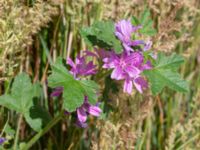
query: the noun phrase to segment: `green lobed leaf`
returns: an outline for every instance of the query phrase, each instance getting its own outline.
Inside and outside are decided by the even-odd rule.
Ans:
[[[81,81],[82,85],[85,85],[83,87],[87,96],[88,96],[88,100],[91,104],[95,104],[96,102],[97,97],[98,99],[97,94],[96,90],[97,92],[99,88],[99,87],[94,81],[90,80],[83,80]]]
[[[97,41],[96,37],[95,37],[91,27],[85,27],[80,30],[80,34],[86,43],[86,44],[90,46],[97,45],[98,45],[97,42]]]
[[[156,61],[155,68],[171,69],[178,69],[180,66],[184,61],[183,57],[174,53],[173,54],[169,56],[165,56],[164,54],[160,53],[159,53]]]
[[[14,98],[10,95],[6,94],[1,96],[0,97],[0,105],[5,107],[11,110],[13,110],[19,112],[20,112],[20,108],[17,102],[18,101],[13,100],[16,98]]]
[[[11,90],[11,95],[15,100],[19,108],[17,109],[19,109],[19,113],[23,113],[22,114],[26,113],[27,110],[31,107],[32,103],[32,99],[35,95],[35,93],[33,93],[33,89],[31,81],[28,75],[24,73],[20,73],[22,74],[17,75],[14,80]]]
[[[163,88],[167,86],[168,87],[174,90],[181,92],[187,92],[189,88],[188,85],[188,83],[182,79],[181,80],[181,76],[176,71],[181,64],[182,63],[184,62],[183,58],[181,56],[174,54],[173,54],[170,56],[165,56],[162,54],[158,54],[158,58],[156,60],[154,64],[154,68],[153,69],[144,71],[144,73],[147,77],[150,82],[151,86],[152,93],[155,95],[161,92]]]
[[[52,65],[52,74],[49,76],[48,81],[50,87],[54,88],[58,87],[62,87],[64,88],[63,93],[63,108],[70,112],[72,112],[74,111],[83,104],[84,100],[84,96],[88,96],[88,99],[90,103],[95,104],[97,100],[96,91],[98,90],[98,86],[94,81],[88,80],[76,80],[68,71],[63,64],[61,58],[58,58],[55,64]]]
[[[27,122],[32,128],[33,126],[33,125],[37,125],[37,128],[33,128],[35,131],[39,131],[42,127],[43,124],[42,124],[44,117],[41,120],[40,114],[34,118],[32,118],[30,112],[31,109],[34,105],[34,100],[35,100],[39,97],[41,90],[39,83],[32,84],[30,79],[28,75],[25,73],[21,73],[15,77],[11,90],[11,93],[9,94],[4,95],[0,96],[0,105],[1,105],[17,112],[22,114],[25,118]],[[37,118],[37,122],[33,121],[35,120],[35,118]],[[50,116],[44,116],[48,118]],[[26,118],[29,118],[28,121]]]
[[[111,21],[97,21],[99,22],[95,22],[91,27],[83,28],[80,33],[81,35],[84,39],[87,44],[94,46],[96,45],[102,48],[110,49],[112,48],[114,49],[116,53],[121,53],[123,50],[123,48],[120,41],[117,39],[114,33],[115,27],[114,28],[114,23]]]

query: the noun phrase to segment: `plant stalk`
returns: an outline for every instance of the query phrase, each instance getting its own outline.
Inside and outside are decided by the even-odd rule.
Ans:
[[[19,137],[19,133],[21,124],[23,117],[23,116],[24,115],[20,114],[17,126],[17,129],[14,142],[14,148],[12,149],[17,150],[17,146]]]
[[[46,133],[55,125],[61,120],[63,116],[63,112],[62,111],[59,115],[49,122],[45,128],[40,131],[21,149],[23,150],[29,150],[35,142],[37,142],[38,139]]]

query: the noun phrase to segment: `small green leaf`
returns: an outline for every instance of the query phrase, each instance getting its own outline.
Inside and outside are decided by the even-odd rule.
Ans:
[[[99,21],[97,22],[96,22],[90,27],[85,28],[81,29],[80,33],[81,35],[84,39],[86,43],[92,46],[94,46],[96,45],[102,48],[109,49],[113,48],[114,49],[116,53],[121,53],[123,50],[123,48],[120,41],[117,39],[114,33],[115,29],[114,27],[114,23],[111,21]]]
[[[157,58],[156,61],[155,68],[171,69],[178,69],[183,62],[184,62],[184,58],[181,56],[174,53],[173,54],[169,56],[165,56],[164,54],[160,53],[159,53]]]
[[[149,9],[145,8],[145,9],[141,15],[140,18],[141,23],[140,21],[140,23],[143,25],[144,25],[148,24],[150,15],[150,13]]]
[[[141,29],[140,33],[143,34],[145,34],[151,36],[155,35],[157,32],[155,29],[143,28],[145,29]]]
[[[97,97],[96,95],[98,88],[97,84],[94,82],[90,80],[78,80],[74,79],[74,78],[65,67],[62,62],[62,58],[58,58],[55,64],[52,65],[52,73],[49,77],[48,80],[49,86],[53,88],[58,87],[63,87],[63,108],[70,112],[72,112],[74,111],[83,104],[84,100],[84,96],[88,96],[88,98],[89,102],[93,104],[97,101]]]
[[[20,110],[19,106],[17,102],[18,101],[15,101],[13,97],[10,95],[4,95],[0,96],[0,105],[1,105],[11,110],[13,110],[19,112]]]
[[[6,95],[0,96],[0,105],[2,105],[8,108],[9,109],[11,109],[23,114],[27,112],[27,110],[31,107],[32,103],[32,101],[33,97],[37,97],[40,95],[36,95],[39,93],[35,91],[39,90],[37,88],[36,90],[36,85],[34,85],[32,86],[30,79],[27,74],[23,73],[22,73],[18,75],[17,75],[14,80],[11,90],[11,94],[9,96],[8,94]]]
[[[140,24],[139,20],[134,16],[132,16],[131,21],[132,25],[136,26]]]
[[[12,87],[11,92],[12,97],[16,99],[15,100],[18,106],[20,111],[19,113],[20,113],[24,114],[28,109],[29,108],[31,107],[32,103],[32,99],[35,95],[34,94],[36,93],[33,93],[33,89],[30,78],[29,78],[27,74],[23,73],[19,74],[19,75],[15,77]]]
[[[86,44],[90,46],[97,45],[98,45],[97,42],[96,37],[92,34],[94,34],[91,27],[85,27],[80,30],[80,34],[86,43]]]
[[[5,132],[7,136],[9,136],[13,138],[15,134],[15,130],[11,128],[12,127],[8,124],[5,128]]]
[[[99,87],[94,81],[88,80],[82,80],[81,82],[84,86],[83,87],[87,96],[88,96],[88,100],[91,104],[95,104],[96,102],[97,97],[98,99],[96,91],[98,91]]]
[[[181,92],[187,92],[189,88],[188,84],[186,81],[182,80],[180,76],[176,71],[180,65],[180,64],[184,62],[183,58],[181,56],[174,54],[173,54],[170,56],[165,56],[162,54],[158,54],[158,58],[156,60],[154,64],[154,68],[153,69],[144,71],[144,73],[148,78],[150,82],[151,86],[152,93],[155,95],[161,92],[164,87],[166,86],[174,90]]]
[[[155,95],[161,92],[164,87],[167,86],[172,89],[181,92],[187,92],[188,90],[188,86],[186,81],[182,80],[179,74],[170,70],[164,69],[155,70],[153,69],[154,70],[144,71],[146,72],[145,74],[148,78],[151,84],[151,89],[153,94]]]

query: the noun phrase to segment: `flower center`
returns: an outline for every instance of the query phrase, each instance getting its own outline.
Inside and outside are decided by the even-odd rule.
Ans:
[[[125,43],[129,43],[130,39],[129,36],[125,36],[124,39]]]
[[[120,60],[120,65],[122,68],[123,70],[126,66],[126,62],[122,60]]]

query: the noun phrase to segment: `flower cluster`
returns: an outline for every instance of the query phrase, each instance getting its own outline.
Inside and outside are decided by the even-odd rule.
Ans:
[[[111,76],[112,79],[120,80],[124,80],[124,92],[131,94],[134,85],[141,94],[148,86],[147,82],[143,76],[141,75],[144,70],[147,70],[152,68],[150,61],[144,61],[143,51],[148,51],[151,47],[152,42],[150,41],[144,42],[146,41],[133,39],[132,38],[133,35],[138,36],[138,30],[143,26],[133,26],[130,21],[122,20],[115,24],[115,33],[116,37],[120,40],[123,46],[123,51],[121,54],[117,54],[114,50],[106,51],[103,49],[95,49],[95,52],[87,51],[83,51],[83,56],[78,55],[75,59],[74,63],[69,57],[66,61],[67,64],[71,66],[70,72],[76,80],[80,80],[81,77],[97,74],[96,65],[91,61],[87,62],[87,57],[95,57],[103,61],[103,68],[108,69],[113,69]],[[86,121],[89,114],[98,117],[102,111],[99,107],[98,103],[94,105],[89,104],[87,95],[86,94],[84,100],[83,105],[76,109],[77,117],[76,125],[80,127],[87,127]],[[59,96],[63,91],[63,87],[57,87],[51,94],[51,96]]]
[[[93,105],[89,104],[87,96],[85,96],[84,102],[81,107],[77,108],[77,114],[78,120],[76,121],[76,125],[80,126],[78,127],[83,127],[83,128],[87,127],[87,124],[85,123],[87,119],[88,114],[98,117],[99,117],[102,111],[99,107],[99,103],[98,103],[95,105]]]
[[[78,55],[75,60],[75,64],[69,57],[67,60],[67,65],[68,63],[71,67],[70,73],[73,74],[74,78],[77,78],[77,80],[79,76],[86,76],[96,74],[97,70],[96,71],[96,66],[94,65],[92,61],[89,61],[87,64],[86,59],[86,55],[82,56],[82,57],[79,55]]]
[[[73,62],[69,57],[66,62],[66,63],[71,66],[70,72],[74,77],[77,80],[79,80],[81,76],[87,76],[95,74],[97,72],[96,67],[91,60],[87,64],[86,57],[87,59],[86,55],[82,56],[78,55],[75,60],[75,62]],[[89,104],[88,100],[87,95],[85,95],[84,102],[79,108],[78,107],[76,111],[77,113],[77,118],[76,125],[83,128],[87,127],[86,121],[89,114],[97,117],[100,116],[101,112],[101,109],[99,108],[99,104],[93,105]],[[63,87],[58,87],[54,89],[54,90],[51,94],[52,97],[57,97],[62,94],[63,91]]]
[[[122,44],[124,48],[123,52],[121,54],[117,54],[113,51],[111,51],[109,55],[106,56],[103,60],[104,63],[103,68],[109,69],[113,69],[111,76],[112,79],[120,80],[124,80],[124,92],[131,94],[133,85],[135,85],[136,89],[141,93],[142,93],[144,88],[145,90],[148,86],[147,82],[141,75],[141,74],[144,70],[151,69],[152,67],[150,61],[145,62],[144,64],[144,58],[142,52],[142,51],[146,51],[150,49],[151,47],[151,42],[149,41],[145,42],[142,40],[132,40],[131,35],[132,37],[132,33],[138,35],[137,30],[141,28],[141,26],[133,26],[130,21],[124,20],[123,20],[116,23],[115,28],[115,34],[122,43]],[[142,49],[137,47],[141,45]]]
[[[113,51],[110,56],[103,59],[104,64],[102,68],[113,69],[111,76],[112,79],[120,80],[124,80],[124,92],[131,94],[133,85],[134,84],[137,90],[141,93],[143,92],[143,89],[147,88],[147,83],[145,79],[141,76],[142,71],[147,69],[151,69],[151,64],[148,60],[144,65],[144,60],[143,56],[141,52],[133,52],[129,54],[126,53],[128,52],[124,52],[121,54],[115,54]]]
[[[136,33],[137,30],[143,27],[141,26],[133,26],[130,21],[124,20],[123,20],[116,23],[115,28],[115,34],[122,43],[123,46],[126,52],[131,52],[133,51],[132,46],[137,46],[141,44],[144,44],[144,41],[140,40],[132,40],[131,35],[132,37],[132,33]]]

